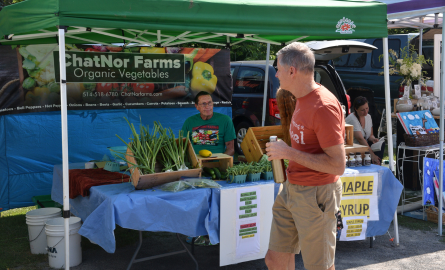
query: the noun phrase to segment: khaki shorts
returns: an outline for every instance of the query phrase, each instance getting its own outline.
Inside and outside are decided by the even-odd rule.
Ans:
[[[270,237],[269,249],[273,251],[298,254],[301,250],[305,268],[309,270],[326,270],[334,264],[335,256],[337,223],[336,220],[336,214],[340,205],[342,189],[340,178],[336,183],[320,186],[303,186],[291,184],[287,181],[281,185],[280,190],[273,207],[273,219]]]

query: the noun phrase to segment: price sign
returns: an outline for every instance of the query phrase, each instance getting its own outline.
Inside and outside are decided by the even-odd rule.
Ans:
[[[421,96],[421,89],[420,85],[416,84],[417,85],[414,85],[415,94],[419,99]]]
[[[408,86],[404,86],[404,96],[405,94],[408,98],[410,95],[410,87]]]

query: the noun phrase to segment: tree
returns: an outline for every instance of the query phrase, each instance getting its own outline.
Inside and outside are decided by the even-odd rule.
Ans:
[[[413,28],[391,28],[393,29],[388,29],[388,35],[399,34],[417,33],[419,33],[419,29]]]

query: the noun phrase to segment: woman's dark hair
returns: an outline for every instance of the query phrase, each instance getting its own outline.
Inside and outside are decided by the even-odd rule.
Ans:
[[[358,116],[357,113],[357,109],[362,106],[368,103],[368,101],[365,97],[361,96],[357,96],[359,97],[356,97],[353,103],[353,110],[355,115]]]

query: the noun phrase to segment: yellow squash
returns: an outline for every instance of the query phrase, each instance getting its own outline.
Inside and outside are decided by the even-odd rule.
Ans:
[[[199,156],[200,155],[203,157],[210,157],[212,154],[213,153],[208,150],[202,149],[204,150],[200,150],[199,152]]]

